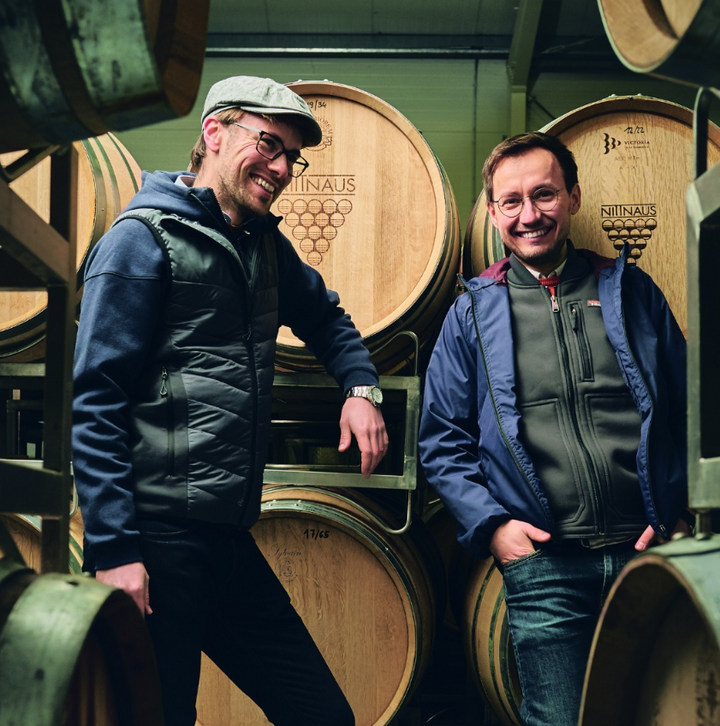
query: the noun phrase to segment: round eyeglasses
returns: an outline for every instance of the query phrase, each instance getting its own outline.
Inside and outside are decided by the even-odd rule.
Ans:
[[[293,177],[298,177],[302,175],[310,164],[297,152],[287,150],[279,139],[268,132],[233,121],[229,124],[231,124],[258,134],[258,138],[256,144],[256,149],[260,155],[269,160],[275,160],[284,154],[287,160],[289,174]]]
[[[545,212],[550,211],[557,206],[560,190],[547,187],[543,187],[536,190],[532,195],[522,196],[515,194],[508,194],[501,197],[497,200],[493,200],[493,203],[497,205],[501,213],[506,216],[512,218],[519,216],[523,208],[525,199],[529,199],[536,209]]]

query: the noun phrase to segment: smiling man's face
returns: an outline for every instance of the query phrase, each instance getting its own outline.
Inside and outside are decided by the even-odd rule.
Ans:
[[[241,222],[253,217],[266,215],[274,202],[291,181],[287,156],[283,153],[275,160],[266,159],[257,150],[258,133],[232,124],[222,126],[223,141],[217,167],[217,179],[214,185],[222,210],[234,210]],[[299,129],[281,122],[273,122],[257,115],[245,113],[239,123],[264,131],[281,141],[285,149],[299,152],[302,146],[302,139]]]
[[[517,217],[506,217],[492,200],[488,202],[488,210],[493,224],[498,230],[504,244],[526,266],[545,274],[551,271],[565,259],[567,239],[569,235],[571,218],[580,208],[580,189],[577,183],[569,193],[566,188],[563,172],[554,154],[544,148],[533,148],[519,155],[507,157],[498,164],[492,178],[494,199],[498,200],[511,195],[522,200],[522,209]],[[551,211],[539,211],[529,199],[537,190],[543,188],[559,190],[557,205]]]

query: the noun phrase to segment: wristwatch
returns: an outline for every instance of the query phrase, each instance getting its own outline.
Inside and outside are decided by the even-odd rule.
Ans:
[[[346,394],[346,398],[357,397],[361,397],[366,399],[378,409],[383,402],[383,394],[381,389],[375,385],[362,385],[351,387]]]

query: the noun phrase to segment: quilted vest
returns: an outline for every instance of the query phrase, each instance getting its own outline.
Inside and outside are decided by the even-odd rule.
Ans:
[[[155,341],[145,365],[138,378],[132,401],[131,443],[136,508],[140,516],[168,516],[252,526],[258,516],[270,424],[271,389],[274,370],[275,342],[278,330],[278,278],[275,239],[272,231],[264,233],[246,267],[229,239],[216,230],[172,214],[143,209],[121,215],[142,220],[152,230],[166,258],[169,271],[169,281]]]

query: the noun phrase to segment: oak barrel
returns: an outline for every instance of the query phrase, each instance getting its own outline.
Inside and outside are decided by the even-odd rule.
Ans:
[[[260,518],[252,530],[259,547],[278,575],[355,712],[357,726],[379,726],[390,723],[416,687],[428,661],[435,636],[437,593],[425,548],[431,540],[418,521],[406,535],[386,534],[379,522],[398,526],[379,505],[355,492],[292,485],[265,487]],[[262,712],[234,686],[212,662],[204,656],[197,707],[197,726],[226,726],[229,712],[245,726],[257,726],[269,724]]]
[[[210,0],[116,0],[111,3],[100,3],[93,0],[44,0],[40,2],[13,2],[0,4],[0,107],[3,111],[3,123],[0,132],[0,152],[54,145],[104,134],[112,130],[124,130],[185,115],[192,109],[198,90],[204,60]]]
[[[676,726],[688,724],[719,726],[718,687],[720,680],[720,591],[717,574],[720,563],[720,537],[714,535],[705,540],[687,538],[669,543],[637,557],[628,564],[613,585],[605,604],[596,630],[586,674],[580,720],[580,726]]]
[[[598,0],[606,32],[618,57],[630,70],[701,86],[720,86],[720,70],[717,60],[720,49],[720,2],[716,0]]]
[[[422,350],[430,348],[452,298],[459,263],[460,235],[456,203],[446,173],[419,131],[398,111],[378,97],[351,86],[326,82],[297,82],[289,85],[308,102],[324,131],[323,144],[303,151],[311,166],[284,191],[273,210],[284,217],[280,226],[303,260],[318,269],[329,288],[338,292],[342,304],[360,331],[380,373],[395,373],[414,352],[413,340],[405,336],[390,342],[401,330],[417,335]],[[319,362],[287,328],[279,333],[276,360],[278,370],[299,371],[321,370]]]
[[[451,595],[458,587],[458,577],[464,582],[464,573],[458,573],[459,564],[464,558],[464,550],[458,542],[456,528],[451,516],[439,500],[428,502],[422,513],[422,521],[433,540],[442,560],[442,566],[445,573],[445,604],[443,614],[443,627],[455,632],[459,630],[458,620],[456,616],[456,606]]]
[[[1,524],[10,533],[26,563],[27,567],[8,558],[0,559],[0,670],[3,674],[0,684],[0,726],[13,726],[20,723],[41,723],[51,725],[102,726],[155,726],[162,721],[162,707],[152,645],[142,616],[129,595],[81,575],[83,527],[81,513],[77,509],[70,520],[70,569],[73,574],[35,574],[40,563],[41,521],[38,517],[9,514],[0,515]]]
[[[139,188],[141,171],[135,160],[121,142],[112,133],[99,137],[73,143],[78,162],[77,187],[75,194],[77,218],[77,262],[79,295],[87,255]],[[43,358],[47,305],[47,291],[1,291],[0,296],[0,359],[16,362],[34,361]],[[50,207],[50,160],[49,157],[10,184],[11,189],[15,192],[45,220],[49,221]],[[20,155],[17,151],[0,155],[0,164],[7,165]]]
[[[517,726],[521,725],[520,712],[522,697],[507,617],[502,575],[492,557],[485,559],[472,558],[467,554],[457,568],[456,582],[450,585],[455,591],[452,596],[456,603],[454,607],[457,612],[465,655],[472,682],[503,726]]]
[[[123,592],[79,575],[38,574],[6,558],[0,561],[0,686],[0,726],[9,726],[22,723],[83,726],[125,726],[156,726],[163,721],[153,650],[142,616],[131,598]]]
[[[0,514],[0,524],[4,525],[12,537],[27,566],[38,572],[41,568],[41,553],[42,521],[40,517],[31,515],[9,514]],[[78,508],[69,520],[69,571],[73,574],[81,574],[83,561],[83,540],[84,528],[81,514]]]
[[[450,630],[459,632],[471,683],[502,726],[518,726],[520,722],[520,707],[522,696],[507,619],[502,575],[491,557],[484,560],[473,555],[458,543],[456,529],[451,516],[441,502],[436,500],[428,503],[423,511],[422,518],[438,547],[443,560],[447,583],[447,606],[443,625]]]
[[[687,331],[686,290],[686,218],[685,197],[688,185],[693,179],[693,114],[688,108],[666,101],[644,96],[613,96],[576,109],[553,121],[541,130],[559,137],[572,151],[578,164],[582,203],[580,211],[573,217],[570,236],[577,247],[588,248],[609,257],[616,257],[625,242],[629,242],[631,260],[650,274],[663,291],[682,330]],[[463,275],[468,278],[478,274],[507,253],[490,219],[482,192],[474,207],[464,240]],[[711,123],[708,136],[708,165],[713,166],[720,158],[720,129]]]

